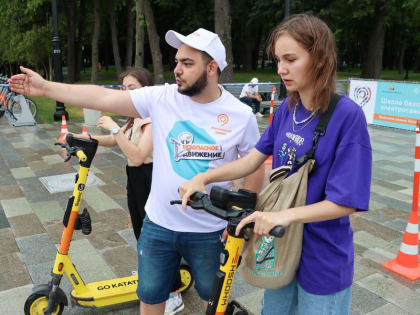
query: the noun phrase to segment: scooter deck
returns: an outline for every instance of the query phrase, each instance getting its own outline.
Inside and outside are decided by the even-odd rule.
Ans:
[[[73,289],[71,293],[72,297],[78,305],[86,307],[101,307],[134,301],[139,300],[136,292],[138,280],[138,276],[128,276],[130,277],[119,278],[95,282],[86,284],[86,289],[81,292],[77,292],[77,289]]]

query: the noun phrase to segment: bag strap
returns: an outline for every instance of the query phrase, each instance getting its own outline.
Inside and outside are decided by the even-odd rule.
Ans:
[[[313,143],[311,149],[302,156],[298,158],[296,158],[293,165],[293,169],[298,169],[310,159],[314,159],[314,154],[318,143],[319,137],[324,136],[326,131],[327,126],[334,111],[337,104],[341,97],[341,95],[334,93],[331,98],[327,110],[323,113],[322,113],[318,124],[314,130],[314,134]],[[313,170],[315,168],[314,164]]]

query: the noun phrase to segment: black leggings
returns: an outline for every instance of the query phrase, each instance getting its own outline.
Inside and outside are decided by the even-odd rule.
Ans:
[[[145,207],[151,189],[153,163],[148,164],[143,164],[137,167],[135,166],[126,166],[127,178],[127,201],[134,233],[137,241],[139,238],[145,215]],[[171,291],[176,291],[182,286],[181,277],[178,271]]]
[[[139,239],[140,234],[143,222],[145,215],[145,205],[151,190],[152,174],[153,162],[148,164],[143,164],[137,167],[135,166],[126,166],[127,178],[127,199],[128,207],[132,223],[134,233],[137,240]]]

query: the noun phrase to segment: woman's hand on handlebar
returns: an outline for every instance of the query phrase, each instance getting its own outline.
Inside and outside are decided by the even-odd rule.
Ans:
[[[250,223],[254,222],[254,233],[259,235],[270,236],[270,232],[273,228],[277,226],[282,226],[284,229],[292,223],[292,219],[290,215],[288,209],[280,212],[264,212],[256,211],[242,220],[238,225],[234,234],[238,235],[243,227]]]
[[[182,184],[178,187],[178,191],[180,196],[182,200],[182,209],[186,211],[187,203],[190,199],[191,195],[192,195],[196,192],[201,192],[206,193],[204,180],[203,182],[202,178],[201,180],[200,173],[193,178],[189,181]]]

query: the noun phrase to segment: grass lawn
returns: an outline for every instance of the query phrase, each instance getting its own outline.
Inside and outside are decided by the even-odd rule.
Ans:
[[[234,72],[233,82],[249,82],[253,77],[257,77],[260,82],[278,82],[281,80],[274,69],[266,69],[264,70],[258,70],[253,72],[237,71]],[[55,111],[56,102],[46,98],[35,97],[31,98],[38,104],[38,114],[36,119],[38,123],[48,123],[53,121],[53,115]],[[114,67],[110,67],[107,69],[103,68],[99,74],[98,84],[102,85],[111,84],[118,84],[116,73]],[[71,106],[66,106],[66,109],[69,114],[69,120],[80,122],[84,121],[83,109]],[[386,70],[382,70],[381,75],[381,80],[387,80],[404,81],[404,74],[399,75],[397,71]],[[342,80],[350,78],[355,78],[360,77],[361,69],[345,70],[338,73],[338,79]],[[90,68],[84,73],[82,72],[81,84],[88,84],[90,80]],[[166,70],[164,74],[166,82],[171,83],[175,82],[174,81],[173,71]],[[420,73],[409,72],[409,81],[420,82]],[[109,115],[115,118],[119,118],[120,116],[103,112],[103,115]]]

